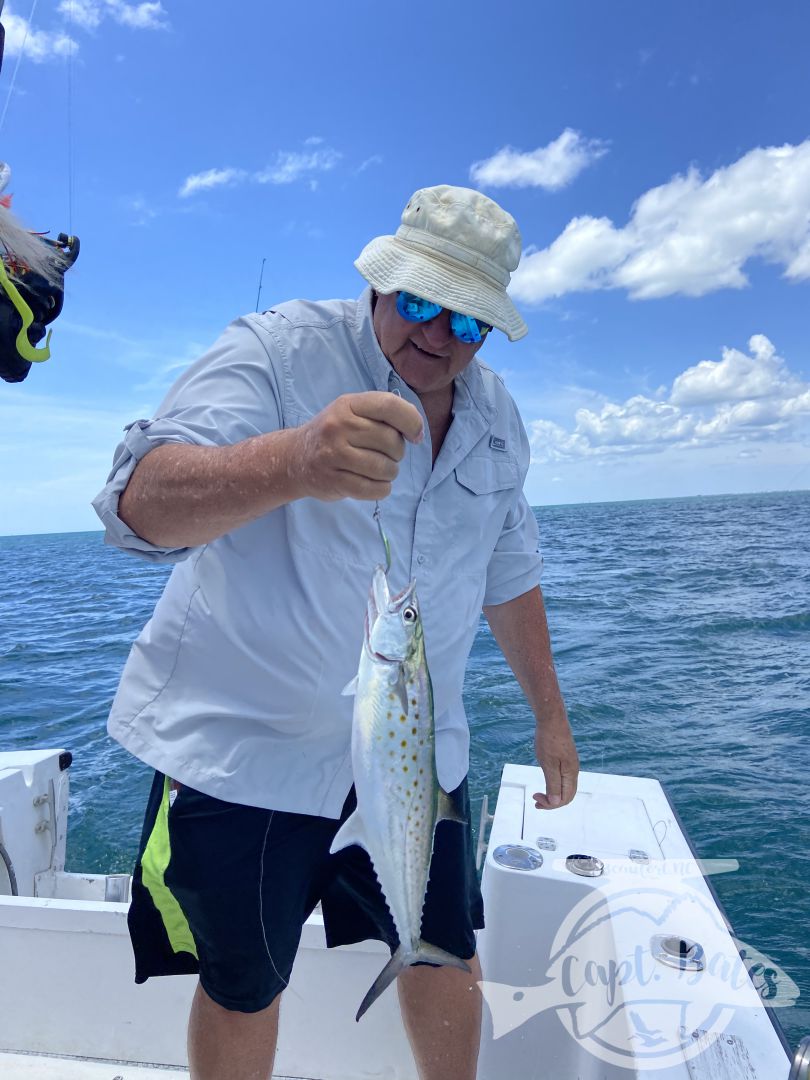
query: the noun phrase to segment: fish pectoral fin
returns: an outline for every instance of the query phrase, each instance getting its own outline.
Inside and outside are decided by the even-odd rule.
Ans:
[[[346,685],[341,692],[341,696],[352,696],[356,695],[359,675],[355,675]]]
[[[330,847],[330,854],[334,854],[339,851],[352,845],[358,845],[368,852],[369,848],[365,826],[356,809],[342,825],[337,832]]]
[[[449,795],[443,789],[439,788],[438,795],[438,805],[437,822],[443,820],[454,821],[463,824],[467,823],[466,818],[462,816],[456,808]]]

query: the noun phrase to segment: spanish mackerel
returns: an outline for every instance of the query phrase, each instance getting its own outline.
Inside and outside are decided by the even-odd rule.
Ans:
[[[394,922],[400,945],[367,993],[358,1010],[357,1020],[405,968],[419,961],[471,970],[465,961],[421,939],[422,912],[433,848],[435,826],[441,819],[465,823],[438,782],[435,765],[433,699],[414,581],[399,596],[391,597],[385,572],[379,565],[374,572],[368,599],[364,638],[358,673],[343,693],[355,695],[352,734],[352,759],[357,808],[336,833],[330,849],[332,853],[356,843],[368,852]]]

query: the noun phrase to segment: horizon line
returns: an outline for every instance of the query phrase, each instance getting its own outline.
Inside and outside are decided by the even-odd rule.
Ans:
[[[530,504],[531,510],[587,506],[610,505],[624,505],[637,503],[671,501],[683,501],[740,497],[757,495],[796,494],[810,494],[810,488],[800,488],[798,489],[770,489],[746,492],[731,492],[669,496],[657,496],[629,499],[595,499],[572,503],[547,503]],[[0,540],[5,539],[46,536],[86,535],[96,533],[103,535],[105,531],[102,527],[97,529],[78,529],[62,531],[23,533],[0,533]]]

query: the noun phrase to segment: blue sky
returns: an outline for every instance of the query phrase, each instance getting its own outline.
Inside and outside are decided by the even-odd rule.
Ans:
[[[266,258],[261,307],[294,297],[356,296],[364,285],[351,263],[369,237],[394,231],[407,198],[419,187],[442,182],[479,187],[517,217],[526,250],[511,288],[531,333],[516,344],[494,333],[480,356],[502,375],[520,406],[534,449],[526,490],[533,504],[810,487],[810,71],[806,58],[810,13],[807,3],[686,2],[449,3],[421,6],[357,3],[237,4],[108,0],[40,0],[30,27],[30,0],[7,0],[3,20],[8,34],[0,100],[5,104],[20,51],[22,58],[0,138],[0,158],[11,164],[15,212],[31,229],[77,232],[83,244],[52,339],[52,357],[19,386],[0,384],[0,533],[97,528],[89,501],[102,484],[123,424],[154,412],[167,385],[235,316],[255,308],[260,263]]]

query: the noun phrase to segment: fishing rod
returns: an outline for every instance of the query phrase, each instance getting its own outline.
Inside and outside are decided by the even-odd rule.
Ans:
[[[262,284],[264,267],[266,262],[266,258],[263,258],[261,264],[257,295],[255,311],[258,312],[259,310],[259,302],[262,288]]]

